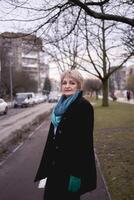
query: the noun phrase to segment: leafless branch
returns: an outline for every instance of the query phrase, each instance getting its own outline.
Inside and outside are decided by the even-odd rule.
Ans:
[[[89,8],[86,4],[87,3],[84,3],[78,0],[70,0],[70,2],[71,2],[75,5],[83,9],[88,15],[97,19],[110,20],[124,23],[130,25],[130,26],[134,26],[134,21],[133,17],[131,20],[131,18],[118,15],[106,14],[105,12],[105,14],[97,12]]]

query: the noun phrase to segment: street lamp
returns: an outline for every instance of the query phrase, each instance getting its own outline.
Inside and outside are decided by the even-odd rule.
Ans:
[[[0,98],[2,95],[2,90],[1,77],[1,55],[0,57]]]
[[[12,68],[10,64],[9,68],[10,82],[10,94],[11,106],[12,108],[13,96],[13,87],[12,74]]]
[[[14,54],[11,52],[10,51],[8,55],[9,55],[10,62],[9,63],[9,73],[10,87],[10,96],[11,106],[12,108],[13,96],[13,82],[12,71],[11,58],[11,56]]]

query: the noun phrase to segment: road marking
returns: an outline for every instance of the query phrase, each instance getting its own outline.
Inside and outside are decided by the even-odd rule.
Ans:
[[[34,134],[36,131],[40,129],[43,123],[43,122],[35,129],[34,130],[31,134],[29,134],[28,138],[31,138]]]
[[[21,143],[11,152],[14,153],[22,146],[24,142]]]

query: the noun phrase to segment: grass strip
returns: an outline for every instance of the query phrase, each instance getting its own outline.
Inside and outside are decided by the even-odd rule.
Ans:
[[[134,200],[134,105],[126,104],[125,103],[111,102],[109,107],[102,107],[100,101],[96,102],[94,106],[95,115],[94,138],[95,147],[97,152],[98,157],[101,165],[101,169],[104,176],[111,195],[112,200]]]

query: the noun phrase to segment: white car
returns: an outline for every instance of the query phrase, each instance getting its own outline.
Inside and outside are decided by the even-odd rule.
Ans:
[[[37,94],[34,99],[36,104],[46,102],[47,100],[47,96],[46,95],[38,94]]]
[[[16,93],[16,95],[14,101],[14,108],[21,107],[27,107],[35,104],[34,98],[35,96],[36,95],[32,92],[26,92],[22,93]]]
[[[5,99],[0,98],[0,113],[5,114],[7,114],[8,110],[8,104],[3,100]]]
[[[53,102],[57,102],[59,98],[58,93],[57,91],[51,91],[48,97],[48,102],[52,102],[53,104]]]

